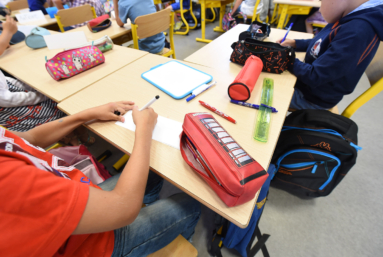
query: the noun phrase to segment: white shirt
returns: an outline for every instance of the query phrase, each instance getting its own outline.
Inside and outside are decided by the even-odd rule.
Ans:
[[[241,5],[239,10],[248,16],[253,16],[254,7],[257,1],[258,0],[244,0]],[[260,2],[257,8],[256,14],[260,13],[262,11],[263,7],[263,1],[260,1]]]
[[[30,105],[35,105],[39,103],[48,99],[48,98],[40,93],[35,91],[30,87],[24,83],[15,79],[7,77],[0,71],[0,107],[16,107]],[[17,87],[29,92],[10,92],[7,84],[7,80]]]

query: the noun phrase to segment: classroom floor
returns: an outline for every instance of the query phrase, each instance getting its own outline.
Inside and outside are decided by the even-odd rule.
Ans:
[[[327,197],[309,200],[303,200],[278,189],[270,188],[269,197],[260,224],[261,231],[271,235],[266,244],[271,257],[348,257],[359,256],[368,257],[383,256],[383,224],[382,220],[383,210],[382,192],[383,176],[378,174],[382,165],[383,139],[381,135],[383,120],[380,112],[383,108],[383,94],[380,94],[356,112],[352,118],[359,125],[359,146],[363,147],[358,156],[357,163],[334,191]],[[213,228],[215,213],[202,205],[202,216],[197,226],[193,240],[193,244],[197,249],[200,257],[208,257],[207,246],[209,242]],[[202,34],[200,30],[190,31],[188,36],[174,35],[177,59],[182,60],[206,44],[194,41]],[[112,165],[124,154],[97,136],[97,142],[89,149],[96,157],[107,149],[113,152],[112,156],[103,162],[107,167],[109,171],[114,172]],[[338,106],[341,113],[345,107],[370,86],[366,76],[363,76],[353,95],[346,96]],[[161,198],[166,197],[180,191],[169,183],[166,182],[161,192]],[[213,32],[213,28],[219,23],[207,24],[206,37],[212,40],[221,34]],[[223,249],[223,257],[241,256],[232,250]],[[261,252],[255,256],[263,256]]]

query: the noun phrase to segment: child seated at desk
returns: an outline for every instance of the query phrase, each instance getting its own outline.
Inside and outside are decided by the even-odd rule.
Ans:
[[[57,104],[40,93],[36,91],[24,83],[16,79],[9,77],[5,77],[0,70],[0,125],[8,129],[15,131],[26,131],[33,128],[38,125],[63,117],[66,115],[57,108]],[[13,34],[17,32],[17,26],[15,20],[8,16],[3,24],[3,32],[0,36],[0,56],[8,47]]]
[[[187,239],[191,239],[200,216],[200,203],[184,193],[157,201],[163,179],[157,175],[149,173],[149,164],[152,133],[157,121],[157,115],[151,107],[141,111],[129,101],[112,103],[82,111],[76,114],[37,127],[27,132],[10,132],[0,127],[0,194],[1,202],[0,217],[1,236],[0,252],[2,256],[99,256],[110,257],[124,256],[137,257],[146,256],[166,246],[180,234]],[[119,111],[122,115],[133,108],[133,120],[136,125],[134,144],[130,159],[120,176],[115,176],[98,185],[93,184],[81,171],[42,149],[55,142],[81,124],[94,119],[105,121],[123,121],[123,117],[115,115],[114,111]],[[150,205],[140,209],[143,203]]]
[[[297,40],[287,39],[281,44],[281,39],[277,42],[284,46],[290,46],[294,48],[298,51],[306,51],[305,62],[296,59],[290,71],[297,77],[295,91],[289,108],[298,109],[329,109],[335,106],[342,100],[343,96],[352,93],[361,77],[377,51],[379,44],[383,39],[383,29],[382,25],[383,15],[383,0],[322,0],[322,2],[320,10],[324,18],[329,24],[312,39],[304,40]]]
[[[258,0],[236,0],[236,1],[233,8],[231,12],[232,17],[240,12],[244,13],[247,16],[253,16],[255,5],[257,1]],[[270,12],[274,9],[274,5],[273,0],[260,0],[256,12],[257,16],[259,13],[259,19],[262,21],[266,22],[266,18],[270,16]]]
[[[156,12],[156,9],[153,0],[113,0],[114,5],[117,24],[122,28],[129,18],[133,24],[137,17],[144,15],[151,14]],[[145,51],[155,54],[161,55],[164,49],[165,45],[165,37],[162,32],[153,36],[146,38],[138,40],[139,49]]]
[[[14,78],[4,76],[4,75],[0,70],[0,125],[10,130],[22,132],[30,130],[37,126],[67,116],[57,108],[57,103],[51,100],[42,94],[36,91],[26,84]],[[9,47],[9,43],[12,36],[17,30],[17,26],[15,20],[7,16],[6,21],[3,25],[3,32],[0,36],[0,56]],[[72,145],[78,145],[82,143],[89,145],[95,142],[95,138],[90,136],[85,128],[81,127],[72,134],[62,139],[61,142]]]

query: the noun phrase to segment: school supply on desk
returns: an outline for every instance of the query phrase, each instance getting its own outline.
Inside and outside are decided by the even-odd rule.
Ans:
[[[92,32],[95,33],[99,32],[106,29],[110,27],[112,23],[110,19],[108,14],[104,14],[104,15],[98,17],[94,19],[89,21],[87,24],[88,29]]]
[[[55,14],[57,14],[58,10],[58,8],[56,7],[50,7],[46,8],[46,10],[51,19],[55,18]],[[62,6],[65,8],[63,9],[67,9],[70,7],[66,4]]]
[[[258,57],[254,56],[250,56],[246,61],[244,66],[236,77],[234,81],[229,85],[228,89],[228,93],[229,97],[233,100],[246,101],[251,97],[251,93],[255,86],[259,76],[262,71],[263,67],[263,63]]]
[[[251,38],[257,40],[262,41],[268,37],[269,37],[271,31],[270,24],[256,21],[253,21],[250,25],[248,29],[240,34],[239,37],[239,41],[244,40],[247,38]]]
[[[293,25],[293,23],[291,23],[284,37],[281,42],[282,44],[284,42]]]
[[[175,148],[180,150],[180,135],[182,131],[182,123],[162,116],[158,116],[156,125],[153,131],[152,138],[154,140]],[[132,111],[128,111],[124,116],[125,120],[124,122],[116,122],[116,124],[132,131],[135,131],[136,127],[134,123],[132,115]]]
[[[267,173],[226,131],[214,118],[211,114],[205,113],[190,113],[185,115],[184,122],[182,126],[183,130],[181,136],[180,148],[182,156],[186,163],[194,169],[210,186],[228,207],[236,206],[244,203],[252,199],[268,177]],[[189,139],[192,146],[187,143]]]
[[[246,40],[239,41],[232,44],[233,51],[230,60],[235,63],[239,64],[244,65],[248,57],[254,55],[258,57],[262,60],[263,64],[263,71],[273,73],[279,74],[286,70],[292,66],[295,60],[295,52],[293,48],[281,46],[280,44],[268,42],[264,42],[256,40],[249,38],[244,39]]]
[[[141,111],[147,108],[157,100],[160,98],[158,94],[157,96],[156,96],[145,105],[140,109],[138,110]]]
[[[88,41],[83,31],[79,31],[75,32],[72,32],[60,33],[52,35],[45,35],[43,36],[49,50],[68,48],[75,47],[88,43]]]
[[[100,38],[90,42],[85,43],[80,45],[76,45],[75,47],[66,48],[63,50],[69,50],[82,47],[89,46],[95,46],[99,48],[103,53],[105,52],[113,49],[114,44],[112,40],[109,36],[105,35]]]
[[[276,165],[277,172],[271,185],[282,189],[292,194],[305,197],[317,197],[329,195],[334,189],[339,184],[356,162],[358,151],[363,148],[357,146],[358,140],[357,136],[358,130],[357,124],[353,121],[341,115],[335,114],[325,110],[300,110],[294,112],[286,117],[283,127],[272,158],[271,162]]]
[[[236,124],[236,121],[234,119],[220,111],[206,103],[202,101],[199,101],[200,104],[206,108],[210,110],[218,115],[231,122],[235,124]]]
[[[96,66],[105,62],[105,58],[102,52],[96,47],[90,46],[85,47],[64,51],[57,54],[52,58],[46,61],[45,65],[47,70],[51,77],[57,81],[61,79],[72,77],[80,73]]]
[[[46,21],[46,19],[42,11],[40,10],[36,10],[38,11],[33,11],[29,12],[16,14],[15,16],[19,24],[23,24],[36,21]]]
[[[47,46],[46,44],[43,36],[46,35],[50,35],[50,33],[47,29],[39,27],[36,27],[32,29],[30,34],[26,37],[25,42],[27,46],[33,49],[38,49],[43,48]]]
[[[190,94],[197,88],[211,81],[212,80],[212,76],[191,67],[180,62],[176,61],[170,61],[163,64],[158,65],[143,73],[141,77],[149,82],[172,97],[176,99],[181,99]]]
[[[265,78],[263,84],[261,100],[261,106],[259,107],[259,111],[257,115],[256,125],[254,133],[254,139],[255,139],[261,142],[267,142],[268,140],[269,128],[271,120],[271,116],[272,110],[270,106],[272,106],[273,96],[274,83],[273,79]]]
[[[234,104],[235,104],[248,107],[255,109],[259,109],[260,106],[263,106],[271,109],[273,114],[278,112],[274,107],[263,105],[265,104],[258,105],[245,102],[234,100],[229,101]]]
[[[210,84],[206,84],[201,86],[194,90],[193,89],[192,95],[187,98],[186,101],[188,102],[193,99],[198,95],[215,85],[217,82],[215,81]]]

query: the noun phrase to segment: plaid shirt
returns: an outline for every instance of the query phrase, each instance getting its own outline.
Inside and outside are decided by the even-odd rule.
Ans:
[[[97,16],[101,16],[105,14],[106,14],[104,9],[103,5],[100,0],[61,0],[63,1],[63,5],[66,4],[68,4],[70,8],[75,7],[76,7],[88,4],[94,8]],[[71,26],[71,27],[75,28],[83,26],[87,24],[87,22],[86,22],[79,24]]]

